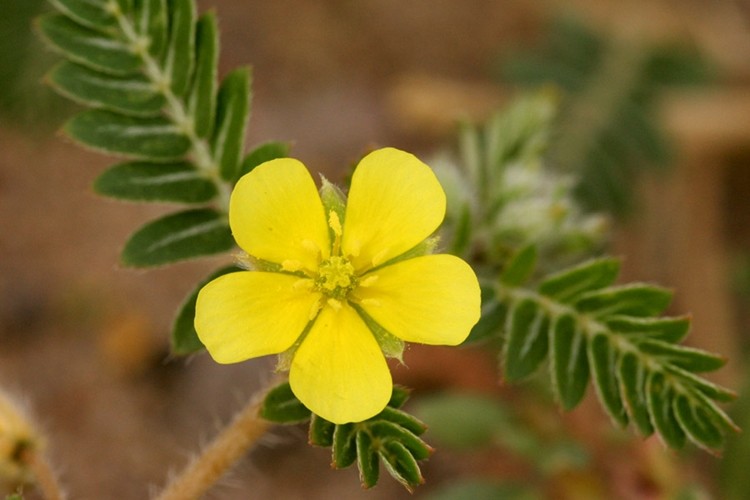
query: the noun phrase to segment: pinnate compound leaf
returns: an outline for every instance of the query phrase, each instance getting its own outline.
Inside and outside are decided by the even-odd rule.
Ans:
[[[535,245],[528,245],[517,252],[512,258],[500,275],[500,279],[502,283],[508,286],[519,286],[526,282],[531,276],[535,269],[537,258],[537,250]]]
[[[108,29],[116,25],[117,20],[107,1],[103,0],[98,1],[86,0],[50,0],[51,3],[64,15],[77,23],[92,29],[103,31]]]
[[[132,267],[153,267],[227,251],[234,247],[234,242],[225,215],[211,209],[195,209],[172,214],[148,223],[133,234],[127,242],[121,256],[124,265]]]
[[[424,481],[418,464],[415,458],[405,446],[400,441],[387,441],[377,450],[388,472],[406,488],[410,493],[417,486],[421,485]]]
[[[103,110],[89,110],[78,114],[65,125],[64,131],[73,139],[96,150],[154,161],[163,161],[180,159],[187,153],[191,145],[190,141],[175,125],[165,118],[142,118],[126,116]]]
[[[577,324],[573,316],[566,314],[556,319],[550,331],[551,361],[551,367],[553,387],[562,406],[566,411],[574,408],[581,400],[585,394],[589,379],[589,367],[586,352],[586,337]]]
[[[95,191],[104,195],[120,199],[135,201],[160,202],[170,202],[190,204],[203,203],[212,200],[217,194],[216,185],[190,163],[186,162],[155,164],[146,162],[134,161],[119,164],[109,168],[97,178],[94,184]]]
[[[628,418],[621,397],[615,368],[618,362],[616,349],[611,345],[609,336],[603,333],[593,335],[588,344],[588,356],[592,377],[597,394],[605,409],[614,422],[625,428],[628,423]]]
[[[649,375],[646,385],[647,403],[654,427],[658,430],[660,438],[670,447],[676,449],[680,449],[684,446],[686,438],[685,434],[675,416],[673,406],[674,391],[667,382],[663,373],[655,371]]]
[[[285,382],[270,390],[266,395],[260,409],[260,416],[265,419],[275,423],[286,424],[290,424],[304,422],[309,420],[311,416],[311,412],[298,400],[292,391],[289,383]]]
[[[357,445],[356,441],[357,427],[352,423],[336,425],[333,435],[333,444],[332,448],[333,454],[333,466],[338,469],[345,468],[353,464],[357,459]]]
[[[106,34],[81,26],[66,16],[59,14],[45,14],[37,20],[38,29],[48,43],[66,57],[75,62],[95,70],[118,75],[129,75],[139,71],[141,64],[141,59],[134,53],[123,39],[114,38]]]
[[[309,441],[311,445],[325,447],[329,447],[333,446],[333,438],[336,425],[329,421],[313,413],[312,416],[309,431]]]
[[[690,438],[694,442],[705,449],[710,450],[719,450],[724,446],[726,437],[720,426],[716,424],[707,412],[700,406],[695,405],[689,396],[682,394],[675,396],[673,403],[673,409],[675,416],[682,428]]]
[[[194,117],[194,125],[197,136],[201,138],[207,138],[213,130],[216,103],[219,43],[217,23],[215,15],[210,11],[199,18],[196,29],[196,66],[189,94],[188,105],[190,115]]]
[[[538,289],[541,294],[563,303],[570,303],[579,298],[581,294],[609,286],[616,280],[620,267],[619,260],[611,258],[601,258],[592,260],[571,268],[563,270],[549,277],[542,282]]]
[[[166,47],[168,26],[166,0],[134,0],[134,18],[136,29],[140,35],[146,36],[149,41],[149,52],[158,59]]]
[[[123,114],[142,116],[152,116],[160,114],[166,102],[162,94],[144,77],[140,75],[132,75],[125,77],[104,74],[81,65],[69,62],[63,62],[54,68],[47,76],[47,80],[58,92],[83,105],[111,110]]]
[[[287,157],[289,152],[289,144],[283,142],[271,141],[262,144],[254,148],[251,152],[247,154],[242,162],[238,176],[238,178],[248,173],[262,163],[275,159]]]
[[[533,373],[547,356],[548,344],[549,318],[533,299],[521,300],[518,304],[512,305],[507,318],[507,325],[506,329],[507,335],[502,355],[505,378],[509,381],[519,380]]]
[[[637,429],[644,437],[649,436],[653,433],[654,429],[648,411],[648,404],[646,398],[646,386],[647,372],[645,366],[640,362],[636,353],[631,351],[623,354],[619,359],[618,374],[618,379],[620,382],[620,390],[629,415]]]
[[[239,68],[229,73],[223,81],[218,93],[216,115],[216,125],[211,143],[213,155],[218,165],[222,178],[229,181],[235,180],[239,171],[246,126],[249,114],[250,72],[249,68]]]
[[[196,8],[194,0],[169,0],[169,42],[163,63],[167,74],[170,78],[172,92],[177,96],[182,96],[187,92],[195,59]]]
[[[603,320],[609,329],[619,334],[623,334],[637,342],[641,339],[650,339],[674,344],[683,340],[688,334],[690,327],[690,318],[686,316],[679,317],[647,318],[614,315]]]
[[[171,351],[173,355],[184,356],[197,352],[204,349],[204,346],[200,340],[195,329],[194,324],[195,313],[197,297],[200,290],[209,282],[223,275],[242,270],[234,266],[226,266],[214,272],[207,278],[198,284],[185,300],[181,306],[173,323],[171,335]]]
[[[688,371],[697,373],[713,371],[722,367],[726,361],[724,358],[702,350],[688,347],[671,344],[656,340],[646,340],[638,344],[639,349],[643,352],[666,361],[664,362]]]
[[[663,288],[644,284],[633,284],[607,288],[583,294],[575,304],[577,310],[598,317],[603,317],[616,314],[640,317],[646,317],[659,314],[668,306],[672,298],[672,292]]]
[[[361,482],[363,487],[368,489],[376,485],[379,478],[379,467],[378,454],[376,450],[373,446],[373,437],[365,430],[360,430],[357,434],[356,438],[357,454],[357,463]]]

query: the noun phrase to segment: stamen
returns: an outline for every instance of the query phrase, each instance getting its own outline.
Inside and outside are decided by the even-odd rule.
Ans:
[[[311,290],[314,286],[314,282],[310,279],[298,279],[291,287],[296,291],[307,291]]]
[[[284,260],[281,264],[281,268],[285,271],[294,272],[298,271],[302,269],[303,265],[300,261],[288,259],[289,260]]]
[[[378,279],[378,275],[369,275],[360,281],[359,284],[360,287],[368,287],[375,283]]]
[[[319,297],[318,298],[312,306],[309,313],[309,320],[311,321],[315,319],[318,313],[322,308],[323,304],[323,296]]]
[[[389,251],[389,250],[388,246],[373,256],[371,263],[372,262],[372,267],[376,267],[384,262]]]
[[[330,307],[336,311],[340,311],[342,307],[342,303],[338,300],[333,298],[328,298],[327,303]]]
[[[337,213],[332,210],[329,213],[329,218],[328,222],[335,235],[339,237],[342,235],[342,228],[340,220]]]
[[[380,301],[376,299],[371,298],[368,298],[364,299],[360,299],[359,304],[367,306],[368,305],[378,307],[382,305]]]

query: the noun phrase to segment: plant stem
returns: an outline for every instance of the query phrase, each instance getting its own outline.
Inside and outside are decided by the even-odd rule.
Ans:
[[[197,499],[219,480],[230,467],[243,456],[250,447],[264,434],[271,424],[259,416],[259,411],[262,401],[268,390],[263,390],[256,394],[235,416],[232,422],[217,435],[211,443],[197,456],[193,459],[179,475],[173,479],[155,500],[174,500]]]
[[[51,465],[39,451],[33,448],[27,448],[20,454],[20,460],[33,474],[36,479],[36,483],[42,493],[44,498],[48,500],[64,500],[66,496]]]

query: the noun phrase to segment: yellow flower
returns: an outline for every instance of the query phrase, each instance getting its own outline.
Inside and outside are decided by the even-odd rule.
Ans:
[[[425,255],[425,240],[439,227],[445,214],[445,194],[430,168],[410,154],[391,148],[374,151],[362,160],[354,172],[345,208],[342,200],[324,189],[325,204],[304,164],[290,158],[267,161],[239,180],[230,198],[229,221],[235,240],[257,265],[255,270],[227,274],[207,284],[198,295],[195,324],[200,339],[216,362],[231,363],[269,354],[284,354],[289,363],[289,380],[295,396],[314,413],[334,423],[360,422],[381,412],[391,397],[392,379],[383,354],[395,355],[392,340],[454,346],[463,342],[480,315],[480,294],[477,278],[468,264],[452,255]]]

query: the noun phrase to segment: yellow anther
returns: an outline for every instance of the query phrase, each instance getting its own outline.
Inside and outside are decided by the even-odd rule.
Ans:
[[[369,275],[360,281],[359,284],[360,287],[368,287],[375,283],[378,279],[378,275]]]
[[[364,306],[373,306],[378,307],[382,305],[380,301],[376,299],[368,298],[366,299],[361,299],[358,303]]]
[[[384,262],[389,251],[389,248],[386,247],[380,251],[372,257],[372,267],[376,267]]]
[[[309,279],[298,279],[291,287],[296,291],[308,291],[312,289],[314,285],[313,281]]]
[[[317,297],[319,298],[315,301],[311,307],[309,314],[309,320],[311,321],[315,319],[318,313],[321,309],[323,304],[322,303],[322,297]]]
[[[309,239],[305,239],[301,241],[301,245],[304,250],[314,255],[320,259],[321,254],[321,250],[319,246],[313,241]]]
[[[342,235],[342,228],[340,220],[337,213],[333,210],[329,212],[329,218],[328,222],[330,227],[333,231],[336,236],[339,237]]]
[[[285,271],[294,272],[298,271],[302,269],[303,265],[300,261],[288,259],[289,260],[284,260],[281,264],[281,268]]]
[[[332,298],[328,298],[327,303],[330,307],[336,311],[338,311],[342,308],[342,304],[339,300]]]

